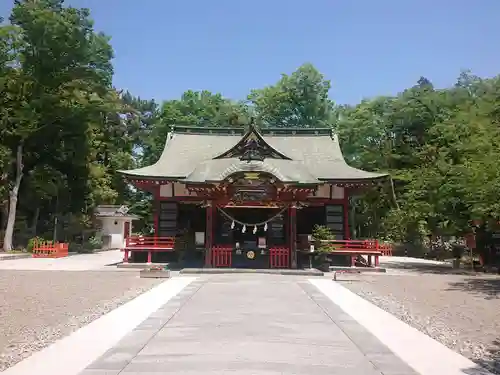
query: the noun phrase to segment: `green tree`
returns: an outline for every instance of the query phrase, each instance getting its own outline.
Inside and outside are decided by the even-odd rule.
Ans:
[[[58,186],[56,199],[64,198],[71,209],[77,211],[84,206],[84,198],[87,188],[89,143],[89,122],[100,110],[92,100],[93,96],[104,95],[110,86],[112,74],[112,50],[107,37],[93,32],[88,10],[63,7],[63,1],[49,0],[27,0],[15,2],[10,19],[12,26],[19,35],[12,47],[14,58],[2,105],[2,143],[7,146],[14,158],[8,179],[11,183],[9,205],[9,213],[4,240],[4,250],[11,249],[16,215],[17,201],[23,177],[34,172],[38,166],[45,165],[67,177],[64,186]],[[58,180],[58,176],[54,175],[52,181]],[[64,197],[59,196],[61,191],[65,192]]]
[[[331,127],[335,120],[334,104],[329,98],[330,82],[311,64],[305,64],[289,75],[283,74],[280,80],[274,85],[259,89],[252,90],[248,98],[261,126],[274,127]]]

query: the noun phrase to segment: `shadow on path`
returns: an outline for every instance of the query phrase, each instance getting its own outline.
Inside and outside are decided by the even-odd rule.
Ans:
[[[482,296],[486,299],[490,300],[500,298],[500,278],[490,277],[489,278],[483,277],[478,277],[476,278],[467,278],[461,281],[450,283],[448,290],[452,291],[461,290],[469,292],[478,295]]]
[[[398,263],[394,262],[388,262],[381,264],[381,265],[389,269],[407,270],[406,271],[431,274],[447,274],[464,275],[468,275],[483,274],[472,270],[460,269],[455,269],[449,264],[433,264],[429,263],[409,262],[404,262]]]
[[[486,352],[482,359],[476,360],[474,361],[479,365],[473,368],[464,370],[463,373],[469,375],[477,375],[486,374],[485,369],[495,374],[500,374],[500,339],[496,339],[490,346],[491,347],[486,348]]]

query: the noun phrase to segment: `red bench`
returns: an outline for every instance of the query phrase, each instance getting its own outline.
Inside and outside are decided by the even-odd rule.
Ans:
[[[328,246],[331,246],[331,255],[335,254],[351,256],[351,266],[355,265],[356,260],[359,255],[363,256],[367,256],[368,266],[374,264],[375,267],[379,266],[379,257],[383,255],[392,256],[392,245],[381,244],[376,240],[331,240],[326,242],[328,242]]]
[[[150,263],[152,262],[152,252],[167,252],[174,251],[175,243],[175,237],[154,237],[134,236],[130,236],[125,239],[125,244],[122,250],[124,253],[124,257],[123,262],[128,264],[129,258],[129,253],[136,252],[147,252],[148,254],[147,262]]]

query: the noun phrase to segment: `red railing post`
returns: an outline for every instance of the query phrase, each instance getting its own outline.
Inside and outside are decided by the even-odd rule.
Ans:
[[[278,247],[274,248],[270,248],[269,251],[270,268],[290,268],[290,262],[291,252],[289,248],[285,247]]]

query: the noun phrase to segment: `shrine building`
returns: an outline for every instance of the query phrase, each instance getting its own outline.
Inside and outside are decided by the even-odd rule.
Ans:
[[[136,187],[154,195],[154,237],[128,237],[125,249],[125,261],[156,263],[189,259],[209,267],[292,268],[301,267],[301,250],[308,251],[314,225],[323,225],[329,228],[337,240],[349,240],[351,236],[349,225],[349,197],[359,189],[371,185],[388,175],[368,172],[351,167],[344,160],[337,137],[329,128],[286,129],[259,129],[251,125],[247,128],[174,127],[168,135],[163,152],[155,164],[138,169],[119,171]]]

